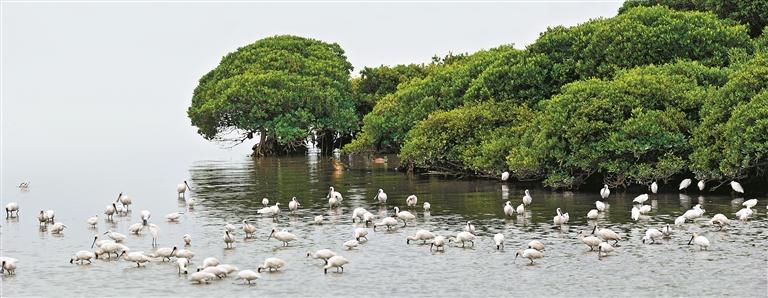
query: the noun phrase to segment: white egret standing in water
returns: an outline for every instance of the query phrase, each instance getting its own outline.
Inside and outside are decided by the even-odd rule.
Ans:
[[[742,193],[743,195],[744,191],[744,190],[740,183],[735,181],[731,181],[730,184],[732,188],[735,192]]]
[[[509,179],[510,175],[511,174],[507,171],[506,171],[501,174],[501,181],[507,181]]]
[[[14,202],[10,202],[5,206],[6,214],[6,218],[12,217],[18,217],[18,213],[19,209],[18,203]],[[14,216],[13,212],[17,213]]]
[[[186,198],[186,191],[188,187],[191,191],[192,189],[188,184],[186,180],[179,184],[177,186],[177,196],[180,198]]]
[[[525,192],[525,194],[522,200],[523,200],[523,204],[528,205],[530,205],[532,201],[532,198],[528,189],[526,189]]]
[[[696,244],[701,250],[709,249],[707,248],[711,245],[709,241],[706,237],[702,236],[697,233],[693,233],[692,238],[689,240],[688,245]]]
[[[373,199],[378,201],[381,204],[386,204],[388,196],[387,195],[383,190],[384,189],[378,189],[378,191],[376,195],[375,195]]]
[[[679,189],[680,191],[685,190],[691,185],[692,181],[693,180],[689,178],[685,178],[687,179],[682,180],[680,184],[679,185]]]
[[[658,190],[658,186],[657,182],[654,181],[651,185],[650,188],[652,193],[655,194],[656,194]]]
[[[610,193],[610,191],[607,184],[601,189],[600,194],[602,198],[603,199],[607,199],[609,197]]]
[[[699,180],[697,184],[697,186],[700,191],[704,191],[705,187],[705,181],[703,180]]]

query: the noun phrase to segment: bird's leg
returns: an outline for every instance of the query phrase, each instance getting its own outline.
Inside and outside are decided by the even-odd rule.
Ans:
[[[474,241],[472,240],[470,240],[468,241],[472,243],[472,247],[474,247]]]
[[[614,245],[614,246],[618,246],[617,243],[618,245],[618,240],[615,240]]]

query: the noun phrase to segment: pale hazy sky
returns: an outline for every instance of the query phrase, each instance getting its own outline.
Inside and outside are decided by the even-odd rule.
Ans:
[[[107,163],[117,165],[153,166],[157,156],[185,163],[194,160],[243,156],[249,152],[251,143],[229,151],[198,136],[185,115],[198,78],[217,65],[223,55],[263,37],[279,34],[292,34],[340,43],[357,72],[364,66],[428,61],[435,54],[469,52],[511,43],[521,48],[532,41],[549,26],[578,24],[592,18],[614,16],[622,2],[531,2],[507,3],[288,3],[159,3],[2,3],[2,172],[9,180],[41,168],[72,167],[80,164]]]

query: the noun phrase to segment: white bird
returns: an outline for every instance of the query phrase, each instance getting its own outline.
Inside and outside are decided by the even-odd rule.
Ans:
[[[126,238],[126,236],[120,233],[115,232],[111,230],[109,230],[103,234],[115,241],[116,242],[121,242],[125,240]]]
[[[745,207],[736,212],[736,217],[737,217],[742,221],[746,221],[753,213],[753,212],[750,207]]]
[[[600,244],[601,240],[595,236],[593,235],[587,235],[582,231],[580,231],[579,234],[580,240],[589,247],[591,251]]]
[[[51,228],[51,233],[56,234],[61,234],[66,227],[63,223],[59,222],[56,222]]]
[[[238,272],[238,277],[235,279],[239,279],[244,280],[250,285],[251,281],[255,280],[261,277],[259,274],[251,270],[243,270]]]
[[[539,251],[543,251],[545,248],[544,244],[537,240],[533,240],[528,243],[528,248],[534,249]]]
[[[354,234],[355,240],[360,241],[361,238],[365,238],[367,242],[367,240],[368,230],[365,228],[357,228],[354,230]]]
[[[48,222],[54,222],[55,218],[55,214],[53,210],[47,210],[46,209],[45,214],[47,218]]]
[[[113,218],[113,216],[116,212],[117,208],[115,204],[113,202],[112,204],[107,206],[105,209],[104,213],[107,217],[108,220],[112,220]]]
[[[497,250],[503,249],[504,245],[504,242],[505,238],[503,233],[498,233],[494,235],[494,242],[496,246]]]
[[[715,215],[714,215],[710,221],[710,224],[715,224],[719,226],[721,230],[724,227],[722,226],[728,225],[730,224],[730,220],[724,215],[719,213]]]
[[[642,194],[640,195],[639,195],[633,199],[633,203],[643,204],[643,203],[649,199],[649,195],[647,194]]]
[[[740,183],[735,181],[731,181],[730,184],[732,188],[735,192],[742,193],[743,195],[744,191],[744,190]]]
[[[699,180],[697,184],[697,186],[700,191],[704,191],[705,187],[705,181],[703,180]]]
[[[368,212],[365,208],[359,207],[358,207],[354,209],[352,215],[352,222],[354,223],[356,219],[358,219],[362,220],[363,216],[366,212]]]
[[[182,238],[185,243],[186,247],[187,246],[191,245],[192,238],[191,235],[187,234],[184,234]]]
[[[513,206],[512,206],[510,201],[506,201],[504,208],[503,206],[504,213],[505,215],[510,216],[514,215],[515,211]]]
[[[417,196],[412,194],[406,198],[406,204],[408,207],[412,207],[416,205],[418,200]]]
[[[177,264],[176,265],[178,270],[178,274],[182,274],[182,272],[185,274],[189,273],[188,272],[188,266],[190,263],[189,259],[181,257],[178,257],[176,261]]]
[[[151,213],[147,210],[141,210],[140,213],[143,225],[147,225],[148,223],[149,218],[151,217]]]
[[[152,236],[152,245],[154,246],[158,245],[157,242],[157,241],[159,237],[159,231],[160,231],[158,226],[154,224],[150,224],[147,226],[149,231]]]
[[[411,240],[412,241],[424,241],[421,243],[426,244],[426,240],[431,240],[435,238],[435,235],[431,232],[427,230],[421,229],[420,229],[413,235],[407,236],[407,239],[406,244],[409,244]]]
[[[416,216],[411,213],[407,211],[400,211],[399,207],[394,207],[395,212],[394,217],[398,218],[402,220],[404,224],[404,228],[407,224],[407,220],[415,220]]]
[[[322,224],[322,223],[324,219],[323,215],[318,215],[314,217],[313,222],[315,224]]]
[[[232,248],[235,241],[235,239],[233,235],[227,230],[225,230],[224,233],[223,240],[227,248]]]
[[[561,212],[561,209],[559,208],[556,209],[557,215],[553,217],[553,221],[554,225],[558,226],[566,223],[567,221],[565,217]]]
[[[654,228],[649,228],[651,229],[646,230],[645,235],[642,239],[643,244],[644,243],[648,240],[652,241],[651,242],[651,243],[655,243],[655,239],[662,237],[664,234],[660,231],[659,230]]]
[[[75,254],[70,260],[70,264],[73,264],[74,262],[78,262],[82,265],[83,261],[88,261],[89,265],[93,262],[90,260],[96,258],[96,255],[92,252],[84,250],[82,250],[75,253]]]
[[[460,232],[454,237],[452,237],[448,238],[449,242],[460,242],[462,243],[462,247],[465,247],[465,242],[471,242],[473,247],[474,247],[474,241],[477,237],[475,235],[469,232],[465,231],[461,232]]]
[[[649,213],[652,209],[651,205],[641,205],[639,209],[640,214],[644,214]]]
[[[95,235],[91,247],[92,248],[95,246],[101,247],[103,244],[110,243],[115,243],[115,241],[110,239],[99,239],[99,234]]]
[[[653,181],[650,187],[651,192],[654,194],[656,194],[658,191],[658,186],[657,182]]]
[[[343,243],[343,246],[349,250],[355,248],[359,245],[359,242],[356,240],[350,240]]]
[[[198,268],[198,272],[203,272],[212,274],[216,277],[220,279],[226,277],[228,273],[224,270],[216,266],[210,266],[212,267]]]
[[[284,246],[288,246],[289,242],[297,240],[298,238],[297,236],[284,230],[280,231],[278,231],[274,228],[273,228],[268,238],[268,240],[273,237],[282,242]]]
[[[129,196],[125,195],[121,192],[118,196],[115,202],[120,202],[127,211],[129,207],[132,203],[132,198]]]
[[[684,190],[688,188],[691,185],[692,181],[690,178],[685,178],[687,179],[682,180],[679,185],[679,190]]]
[[[267,199],[266,197],[262,199],[262,204],[265,208],[266,207],[270,204],[269,203],[268,197]]]
[[[688,243],[688,245],[690,245],[694,244],[699,246],[701,250],[705,250],[706,248],[707,250],[710,245],[709,241],[706,237],[702,236],[697,233],[693,233],[693,234],[691,238]]]
[[[233,224],[229,223],[225,224],[225,230],[230,231],[228,232],[233,233],[236,229],[236,228]]]
[[[208,257],[203,260],[202,266],[203,268],[210,267],[214,267],[220,265],[220,262],[217,258],[213,257]]]
[[[95,228],[98,223],[98,215],[93,216],[95,217],[91,217],[86,221],[88,225],[89,225],[93,228]]]
[[[328,203],[330,208],[334,208],[340,206],[340,200],[338,200],[338,198],[332,196],[328,199]]]
[[[37,218],[39,222],[40,225],[44,225],[48,222],[48,218],[45,212],[46,211],[41,210],[38,215]]]
[[[173,255],[178,258],[184,258],[190,260],[195,256],[195,253],[190,250],[186,249],[179,249],[178,251],[177,249]]]
[[[138,268],[139,267],[140,267],[147,263],[151,261],[151,257],[144,255],[144,253],[140,251],[136,252],[128,252],[124,249],[121,254],[117,258],[123,257],[123,259],[127,261],[136,263]]]
[[[140,231],[142,231],[144,227],[145,226],[141,223],[135,223],[128,227],[128,229],[129,233],[139,235]]]
[[[339,202],[343,201],[343,198],[340,192],[334,191],[336,190],[332,187],[330,187],[329,190],[329,192],[326,198],[330,199],[331,197],[336,198]]]
[[[524,205],[530,205],[532,201],[532,198],[528,189],[526,189],[525,192],[525,194],[522,200]]]
[[[601,189],[600,194],[602,199],[606,199],[608,198],[610,194],[610,189],[609,191],[608,185],[603,185],[605,186]]]
[[[532,260],[536,259],[543,258],[543,254],[542,252],[535,249],[529,249],[531,248],[523,250],[518,250],[516,253],[514,261],[519,256],[529,259],[531,263],[529,264],[533,264],[535,262]]]
[[[587,214],[587,218],[589,219],[593,219],[593,220],[598,218],[598,210],[596,209],[591,209]]]
[[[510,175],[511,174],[507,171],[504,171],[501,175],[501,181],[507,181],[509,179]]]
[[[373,199],[376,200],[378,200],[380,204],[385,204],[387,200],[387,194],[382,190],[384,189],[379,189],[377,193],[374,197]]]
[[[322,249],[320,250],[307,252],[307,257],[311,257],[315,259],[321,259],[323,260],[325,264],[327,264],[329,259],[334,256],[336,256],[336,253],[328,249]]]
[[[228,275],[234,272],[239,270],[236,266],[229,264],[220,264],[215,267],[223,271]]]
[[[267,258],[260,267],[257,268],[257,272],[261,273],[261,270],[267,270],[271,272],[273,270],[277,271],[286,265],[285,261],[281,259],[272,257],[273,258]]]
[[[516,211],[519,215],[524,215],[525,209],[524,204],[521,204],[517,206]]]
[[[260,214],[264,214],[265,216],[269,216],[274,218],[275,219],[276,219],[280,212],[279,206],[280,204],[281,203],[277,202],[273,206],[267,207],[262,208],[257,211]]]
[[[425,211],[429,211],[431,208],[431,204],[428,202],[424,202],[423,204],[423,208]]]
[[[676,226],[679,226],[684,224],[686,220],[686,217],[684,216],[680,216],[676,218],[674,223],[675,223]]]
[[[363,214],[363,221],[367,227],[369,223],[372,223],[375,216],[373,213],[367,212]]]
[[[173,255],[174,257],[177,250],[177,247],[175,246],[171,248],[169,247],[165,247],[159,248],[150,256],[155,257],[163,258],[162,259],[163,262],[167,258],[170,263],[170,259]]]
[[[249,238],[253,236],[257,229],[256,227],[248,223],[247,220],[243,220],[242,223],[242,230],[244,231],[246,239],[247,238]]]
[[[165,215],[166,219],[171,222],[176,222],[181,217],[181,213],[177,212],[173,212]]]
[[[664,237],[669,238],[671,236],[672,232],[672,230],[669,224],[665,224],[667,225],[663,227],[661,231],[664,236]]]
[[[742,204],[742,206],[744,206],[748,208],[752,208],[756,206],[758,202],[758,200],[756,199],[749,199],[751,200],[744,201]]]
[[[601,242],[598,247],[598,256],[600,260],[603,256],[605,256],[610,252],[614,251],[614,247],[608,243],[606,242]]]
[[[296,197],[292,197],[292,198],[288,205],[291,212],[296,211],[300,205],[301,204],[297,201]]]
[[[199,272],[201,271],[193,273],[189,276],[189,280],[195,282],[197,282],[201,284],[204,283],[208,283],[209,281],[217,278],[217,276],[211,273],[207,272]]]
[[[6,214],[6,218],[13,217],[18,217],[18,213],[19,209],[18,203],[14,202],[10,202],[5,206]],[[13,212],[17,213],[14,216]]]
[[[188,207],[188,208],[193,209],[196,202],[194,197],[188,197],[190,198],[186,198],[185,200]]]
[[[603,212],[606,208],[606,204],[601,201],[595,201],[595,204],[596,208],[599,212]]]
[[[186,196],[186,192],[187,188],[192,189],[188,184],[186,180],[179,184],[177,186],[177,197],[181,198],[185,198]]]
[[[440,250],[441,248],[444,252],[445,242],[446,244],[446,238],[443,236],[436,236],[433,240],[430,246],[430,251],[431,251],[433,247],[437,247],[436,250]]]
[[[683,215],[686,219],[691,220],[700,217],[704,214],[704,210],[702,209],[700,204],[696,204],[692,209],[686,211]]]
[[[615,241],[612,245],[616,245],[621,238],[617,233],[610,229],[604,228],[597,230],[599,229],[596,225],[591,233],[601,237],[604,241]]]
[[[14,258],[6,257],[0,257],[0,274],[5,274],[7,271],[7,274],[11,275],[15,274],[15,271],[17,267],[16,262],[17,264],[18,260]]]
[[[386,226],[388,231],[392,226],[397,226],[397,220],[393,217],[385,217],[379,222],[374,224],[373,227],[375,233],[377,226]]]
[[[341,256],[334,256],[329,259],[328,259],[326,264],[324,267],[324,273],[327,274],[328,269],[331,268],[337,268],[337,272],[338,272],[339,268],[343,274],[343,266],[349,263],[349,261],[345,258]]]

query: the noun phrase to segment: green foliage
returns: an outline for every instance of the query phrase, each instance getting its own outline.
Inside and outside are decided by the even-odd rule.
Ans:
[[[531,107],[540,101],[548,98],[560,88],[559,84],[553,80],[552,71],[552,62],[546,55],[536,54],[529,54],[525,52],[512,51],[503,54],[481,74],[478,78],[473,81],[465,95],[466,99],[478,100],[491,99],[499,101],[510,101],[516,103],[526,103]]]
[[[768,106],[759,104],[766,102],[764,98],[768,88],[768,58],[764,55],[758,55],[744,65],[740,65],[723,87],[708,96],[701,109],[701,122],[694,132],[694,137],[691,141],[694,150],[690,157],[693,171],[700,179],[732,179],[746,176],[750,171],[760,167],[765,168],[766,154],[767,149],[765,139],[768,132],[765,125],[765,114]],[[763,119],[758,118],[762,115]]]
[[[506,104],[489,101],[474,105],[465,106],[447,111],[441,111],[433,113],[426,119],[421,121],[409,132],[400,154],[401,159],[418,167],[458,171],[472,170],[480,172],[494,173],[504,168],[504,150],[498,150],[488,145],[496,136],[523,133],[520,128],[524,126],[532,111],[525,106],[517,107],[511,107]]]
[[[506,52],[515,51],[511,46],[504,46],[490,50],[481,51],[443,65],[433,70],[424,79],[415,79],[400,85],[395,93],[386,96],[379,101],[370,113],[365,116],[363,120],[364,126],[353,142],[343,148],[348,151],[358,151],[375,150],[387,152],[393,152],[398,151],[408,132],[418,121],[424,119],[431,113],[438,110],[446,110],[458,107],[464,104],[464,95],[472,81],[500,55]]]
[[[553,187],[576,187],[594,173],[602,173],[607,183],[613,185],[625,185],[666,179],[672,175],[685,170],[685,159],[691,150],[689,145],[690,131],[698,122],[698,111],[710,83],[723,83],[725,75],[722,71],[693,62],[679,62],[674,64],[644,67],[622,72],[612,80],[594,79],[576,82],[564,86],[561,93],[541,103],[542,110],[532,126],[510,152],[507,163],[514,176],[544,175],[546,184]]]
[[[533,53],[547,55],[552,63],[552,76],[555,83],[565,83],[593,77],[609,78],[619,69],[651,64],[662,64],[681,59],[696,60],[707,66],[728,66],[729,48],[751,48],[751,41],[742,25],[733,25],[710,14],[697,12],[676,12],[663,7],[642,7],[633,9],[614,18],[593,20],[571,28],[555,27],[542,34],[537,41],[527,48]]]
[[[422,78],[426,76],[431,68],[435,67],[434,64],[427,65],[419,64],[411,64],[407,65],[398,65],[391,67],[382,65],[378,67],[365,67],[360,72],[360,77],[352,79],[352,90],[357,103],[357,111],[360,118],[367,114],[372,110],[374,105],[383,97],[396,91],[399,84],[409,81],[415,78]]]
[[[749,27],[750,36],[754,37],[759,36],[768,22],[768,2],[764,1],[744,0],[634,0],[630,1],[626,1],[623,6],[618,10],[620,14],[630,11],[632,8],[642,6],[654,6],[659,5],[682,11],[698,11],[711,12],[715,14],[719,17],[733,20]]]
[[[188,115],[200,134],[207,139],[223,139],[228,132],[238,131],[242,134],[238,138],[242,141],[260,132],[266,142],[287,151],[302,149],[304,141],[312,131],[331,134],[351,132],[357,124],[349,77],[352,68],[339,45],[295,36],[275,36],[262,39],[225,56],[217,67],[202,77],[194,93]],[[261,148],[270,153],[276,148]]]

